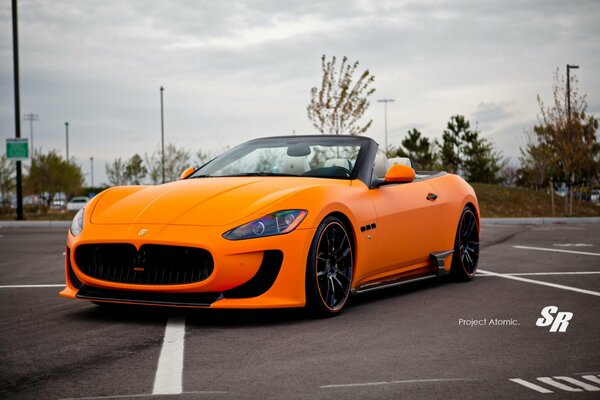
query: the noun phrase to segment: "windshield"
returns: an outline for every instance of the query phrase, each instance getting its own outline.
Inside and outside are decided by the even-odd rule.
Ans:
[[[251,141],[243,144],[225,153],[199,169],[190,178],[209,177],[246,176],[293,176],[320,177],[340,179],[349,179],[355,175],[356,161],[366,141],[351,137],[327,137],[315,136],[313,137],[296,137],[270,138]]]

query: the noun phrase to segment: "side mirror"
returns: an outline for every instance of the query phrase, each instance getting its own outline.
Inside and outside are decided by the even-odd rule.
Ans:
[[[181,180],[188,178],[191,175],[196,171],[196,168],[194,167],[189,167],[182,172],[179,178]]]
[[[385,183],[403,183],[412,182],[415,178],[415,173],[414,169],[405,165],[395,164],[389,168],[385,175],[384,180]]]

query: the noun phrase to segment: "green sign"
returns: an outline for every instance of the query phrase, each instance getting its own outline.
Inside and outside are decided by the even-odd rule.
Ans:
[[[6,149],[7,159],[12,160],[27,160],[29,157],[28,138],[6,138]]]

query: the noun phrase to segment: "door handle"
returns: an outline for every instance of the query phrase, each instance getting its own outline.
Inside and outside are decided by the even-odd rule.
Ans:
[[[438,195],[434,193],[429,193],[426,198],[428,199],[426,200],[435,201],[438,197]]]

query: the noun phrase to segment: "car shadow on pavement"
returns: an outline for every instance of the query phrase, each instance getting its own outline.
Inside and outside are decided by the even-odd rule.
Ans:
[[[287,325],[296,323],[300,324],[322,318],[313,315],[305,309],[300,308],[278,309],[248,309],[230,310],[224,309],[178,308],[105,303],[101,305],[89,304],[69,314],[69,318],[107,323],[124,322],[131,324],[154,325],[163,325],[169,317],[176,316],[185,317],[186,325],[198,328],[228,328],[262,326]],[[365,307],[373,307],[375,303],[410,295],[422,291],[434,290],[440,286],[458,284],[446,279],[430,279],[366,293],[351,297],[342,315],[351,317],[353,310]]]

